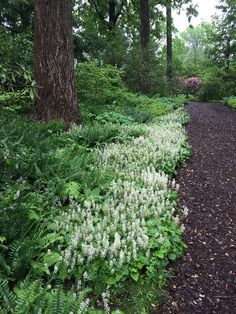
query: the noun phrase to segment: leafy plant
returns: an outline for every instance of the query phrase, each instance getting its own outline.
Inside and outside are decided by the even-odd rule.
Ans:
[[[231,107],[235,109],[236,109],[236,97],[235,96],[231,96],[231,97],[225,99],[225,103]]]

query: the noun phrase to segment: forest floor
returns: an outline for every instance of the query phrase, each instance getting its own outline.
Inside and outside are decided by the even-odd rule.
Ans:
[[[189,139],[193,154],[189,161],[179,172],[177,180],[180,185],[180,190],[179,194],[181,207],[187,206],[189,214],[184,223],[186,229],[184,239],[188,247],[185,256],[171,268],[176,275],[169,289],[169,299],[157,313],[189,313],[217,313],[232,314],[236,313],[236,111],[222,105],[202,103],[192,103],[187,106],[191,116],[191,122],[188,127]]]

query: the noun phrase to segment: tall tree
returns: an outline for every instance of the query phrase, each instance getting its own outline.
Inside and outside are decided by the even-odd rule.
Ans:
[[[72,25],[72,9],[70,0],[59,0],[55,1],[41,0],[35,0],[35,42],[34,65],[34,73],[36,84],[36,88],[37,98],[34,109],[34,113],[36,118],[41,121],[58,120],[64,121],[67,127],[72,123],[78,123],[79,118],[77,100],[74,76],[74,61],[73,48]]]
[[[149,45],[150,37],[150,23],[149,4],[149,0],[140,0],[140,38],[141,48],[143,49],[147,49]]]
[[[150,13],[149,0],[140,0],[140,36],[141,56],[141,60],[142,62],[140,70],[142,72],[141,75],[142,78],[140,83],[140,88],[143,93],[147,94],[149,93],[150,85],[149,83],[150,65],[149,44],[150,42]]]
[[[167,77],[170,83],[170,85],[173,77],[173,42],[172,37],[173,27],[172,10],[173,8],[180,9],[184,4],[188,4],[189,5],[187,9],[187,15],[190,22],[192,16],[196,16],[198,13],[196,9],[196,4],[195,6],[191,4],[192,0],[165,0],[166,12],[166,28],[167,48]]]
[[[172,45],[173,47],[172,36],[172,29],[173,25],[172,20],[172,2],[171,0],[167,0],[166,5],[166,17],[167,21],[166,26],[166,31],[167,37],[166,35],[167,41],[167,77],[170,82],[172,80],[173,72],[173,65],[172,67],[173,61],[173,50]]]
[[[229,72],[231,65],[236,62],[236,4],[235,0],[221,0],[221,4],[217,7],[222,13],[216,16],[213,22],[214,26],[214,32],[212,38],[211,38],[214,43],[211,53],[215,60],[219,65],[223,67],[226,72]]]
[[[119,61],[117,56],[117,52],[119,44],[118,28],[117,25],[119,20],[124,13],[124,9],[127,3],[127,0],[87,0],[90,5],[90,9],[95,12],[96,16],[103,27],[103,35],[105,34],[107,42],[107,49],[108,61],[111,65],[115,66],[119,66]]]

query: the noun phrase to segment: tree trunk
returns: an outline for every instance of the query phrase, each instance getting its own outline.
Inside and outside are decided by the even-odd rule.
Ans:
[[[140,40],[141,52],[140,81],[140,91],[144,93],[145,94],[149,94],[150,92],[150,53],[149,49],[150,37],[150,23],[149,4],[149,0],[140,0]]]
[[[148,48],[150,39],[150,25],[149,6],[149,0],[140,0],[140,38],[141,48],[144,49]]]
[[[37,98],[34,109],[34,113],[37,120],[41,121],[58,120],[62,120],[67,128],[72,123],[79,123],[79,115],[75,83],[74,70],[73,35],[72,34],[72,9],[70,0],[59,0],[55,1],[41,0],[35,0],[35,43],[34,66],[34,73],[36,84],[36,88]]]
[[[172,37],[172,5],[171,0],[167,0],[166,7],[167,29],[166,27],[167,35],[167,77],[170,82],[171,82],[173,75],[173,63],[172,58],[173,60]]]
[[[116,1],[114,0],[109,0],[109,10],[108,8],[109,14],[109,26],[112,30],[115,26],[117,21],[116,14]]]
[[[114,0],[109,0],[108,7],[108,11],[109,21],[108,25],[109,33],[107,37],[107,39],[109,43],[109,48],[110,52],[109,57],[109,64],[113,65],[111,66],[115,66],[117,65],[116,50],[116,24],[117,20],[116,13],[116,1]]]

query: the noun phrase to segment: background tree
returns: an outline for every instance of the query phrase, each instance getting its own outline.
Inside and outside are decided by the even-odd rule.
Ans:
[[[30,27],[31,29],[33,18],[33,9],[34,7],[33,0],[23,0],[25,1],[19,0],[12,1],[6,0],[1,0],[0,5],[0,26],[5,28],[12,32],[13,34],[16,33],[26,32]]]
[[[144,51],[145,50],[148,48],[150,40],[150,25],[149,4],[149,0],[140,0],[140,39],[141,47]]]
[[[39,121],[60,120],[65,122],[66,126],[73,122],[78,123],[78,110],[76,92],[74,77],[74,56],[73,51],[72,22],[71,17],[72,9],[70,0],[59,0],[55,3],[45,0],[35,0],[35,42],[34,65],[34,73],[36,84],[36,92],[37,96],[34,111],[35,116]]]
[[[166,27],[166,31],[167,49],[167,77],[170,83],[172,83],[171,82],[173,75],[173,65],[172,67],[173,59],[172,61],[173,57],[172,38],[172,27],[173,29],[172,20],[172,2],[173,1],[169,0],[166,3],[166,20],[167,18]]]
[[[118,54],[120,50],[120,44],[122,40],[121,34],[119,30],[118,23],[120,19],[123,15],[125,11],[127,2],[126,0],[104,0],[100,1],[96,0],[88,0],[89,6],[88,8],[94,17],[96,22],[100,24],[99,28],[99,32],[101,36],[106,36],[106,43],[105,47],[106,57],[108,63],[114,66],[120,66],[120,59]],[[94,18],[93,21],[94,24]]]
[[[190,21],[192,16],[196,16],[197,14],[196,6],[192,5],[192,0],[167,0],[163,3],[165,3],[166,13],[166,51],[167,73],[167,77],[169,85],[170,86],[172,85],[173,73],[173,38],[172,34],[174,26],[172,18],[172,9],[178,9],[180,10],[182,6],[186,4],[188,5],[186,13]]]
[[[215,62],[227,72],[229,72],[230,68],[236,61],[236,5],[235,1],[229,0],[222,0],[221,3],[222,3],[218,8],[221,12],[214,18],[213,23],[213,28],[212,28],[208,38],[209,42],[212,42],[212,48],[208,51],[213,57]]]
[[[140,38],[141,56],[142,64],[141,69],[140,69],[142,73],[141,72],[142,79],[140,87],[141,92],[148,94],[150,89],[149,83],[150,67],[150,57],[149,53],[150,35],[150,27],[149,0],[140,0]]]

